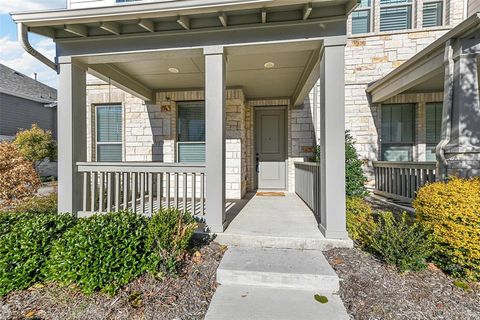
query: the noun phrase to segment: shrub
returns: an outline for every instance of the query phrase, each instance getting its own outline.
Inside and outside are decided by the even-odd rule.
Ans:
[[[47,278],[67,285],[75,283],[85,293],[90,293],[99,290],[113,295],[121,287],[146,271],[150,253],[146,249],[147,227],[147,219],[134,213],[128,212],[121,212],[117,213],[99,214],[80,219],[77,225],[66,232],[54,245],[47,263]]]
[[[475,281],[480,280],[480,178],[466,180],[455,178],[445,183],[441,182],[429,184],[420,189],[413,204],[418,221],[433,232],[434,250],[434,262],[441,268],[457,277],[463,277]]]
[[[348,130],[345,133],[345,171],[346,195],[350,197],[355,197],[364,198],[368,193],[365,184],[367,180],[364,174],[362,166],[363,162],[359,158],[358,154],[355,148],[355,141]],[[321,153],[320,146],[315,146],[313,150],[314,154],[310,161],[321,162]]]
[[[362,246],[367,247],[371,244],[372,231],[375,231],[376,225],[374,220],[371,206],[362,199],[358,197],[347,197],[346,206],[346,214],[347,230],[351,238],[356,242]]]
[[[14,144],[7,142],[0,142],[0,199],[2,199],[8,204],[12,201],[24,198],[32,195],[36,193],[41,184],[37,174],[34,169],[31,162],[27,161],[21,154],[18,149]]]
[[[52,137],[51,131],[46,131],[40,128],[37,124],[33,124],[31,129],[21,131],[17,133],[13,143],[17,146],[21,154],[29,161],[33,163],[40,162],[47,158],[54,160],[56,157],[56,144]]]
[[[368,193],[365,186],[366,180],[362,167],[363,163],[359,158],[357,152],[355,148],[355,141],[348,131],[347,131],[345,135],[345,157],[346,193],[347,196],[361,197],[365,197]]]
[[[397,218],[390,212],[382,212],[378,214],[378,220],[374,228],[371,232],[371,242],[369,245],[369,249],[383,259],[386,263],[395,265],[401,272],[410,271],[418,271],[426,268],[427,259],[431,256],[432,250],[432,244],[430,235],[418,224],[412,221],[409,215],[404,212],[401,216]]]
[[[162,271],[171,272],[175,270],[182,255],[186,250],[197,225],[193,217],[188,213],[184,213],[177,209],[165,209],[159,211],[152,216],[148,223],[148,235],[147,246],[153,253],[153,259],[151,267],[153,272]]]
[[[54,214],[47,214],[43,215],[4,213],[0,215],[2,233],[0,235],[0,296],[5,295],[13,290],[25,289],[35,282],[43,280],[42,273],[46,258],[51,250],[53,241],[58,238],[69,228],[75,224],[75,220],[71,215],[65,214],[60,215]]]
[[[12,211],[17,212],[37,214],[47,214],[51,213],[52,214],[57,212],[57,193],[53,193],[45,196],[36,196],[29,198],[24,199],[20,201],[15,204]]]

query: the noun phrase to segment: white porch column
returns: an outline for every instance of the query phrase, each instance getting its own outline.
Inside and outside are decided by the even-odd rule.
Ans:
[[[80,65],[75,63],[71,57],[61,57],[59,63],[58,107],[57,109],[58,135],[58,211],[63,212],[76,213],[81,210],[82,182],[82,177],[77,171],[76,166],[76,162],[86,160],[86,70]]]
[[[204,47],[205,61],[205,89],[206,111],[206,218],[206,222],[211,232],[223,232],[226,218],[225,213],[225,119],[226,115],[225,110],[226,87],[225,76],[225,64],[224,49],[222,46]]]
[[[320,117],[321,173],[321,221],[319,227],[325,238],[347,238],[346,225],[345,200],[345,86],[344,76],[345,72],[344,50],[345,43],[325,43],[324,52],[320,59]]]

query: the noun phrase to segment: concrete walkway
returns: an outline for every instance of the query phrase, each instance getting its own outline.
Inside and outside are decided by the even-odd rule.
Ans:
[[[275,320],[301,319],[306,320],[325,320],[350,319],[337,293],[339,287],[339,278],[329,264],[320,250],[333,247],[349,247],[353,244],[348,240],[333,240],[325,239],[318,229],[316,221],[312,213],[296,195],[287,193],[284,197],[268,197],[256,196],[251,199],[231,222],[225,233],[217,236],[217,241],[229,246],[217,271],[217,282],[220,284],[213,298],[206,316],[205,320]],[[327,297],[328,303],[320,303],[314,299],[316,294]]]

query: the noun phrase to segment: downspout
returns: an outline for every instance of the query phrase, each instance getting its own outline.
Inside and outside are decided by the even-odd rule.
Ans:
[[[28,34],[28,28],[22,23],[18,23],[17,27],[18,29],[18,39],[20,42],[25,51],[52,69],[56,71],[58,71],[58,65],[53,61],[48,58],[36,50],[32,47],[29,41]]]
[[[448,162],[445,156],[445,148],[451,140],[451,116],[453,104],[453,99],[454,83],[453,79],[454,73],[453,47],[451,38],[446,43],[445,47],[444,60],[445,73],[444,82],[444,95],[442,117],[442,134],[441,132],[442,139],[436,147],[436,156],[438,164],[438,168],[437,180],[442,181],[446,179]]]

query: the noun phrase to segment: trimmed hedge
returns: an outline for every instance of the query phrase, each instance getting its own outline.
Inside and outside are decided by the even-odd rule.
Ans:
[[[113,295],[118,289],[146,271],[150,253],[146,251],[147,222],[146,218],[131,212],[121,212],[119,213],[98,214],[87,218],[81,219],[77,225],[66,232],[54,245],[49,258],[46,272],[48,279],[67,285],[75,283],[86,294],[99,290]]]
[[[61,237],[64,232],[75,224],[76,219],[68,214],[48,214],[40,215],[28,214],[0,213],[0,296],[7,295],[10,291],[27,288],[32,284],[43,279],[42,271],[45,266],[46,259],[51,251],[53,241]]]
[[[455,178],[445,183],[441,182],[429,184],[420,189],[413,204],[418,221],[433,233],[434,249],[434,261],[439,267],[455,276],[475,281],[480,281],[480,178],[470,179],[461,179]]]
[[[371,206],[361,198],[357,197],[347,197],[346,204],[346,226],[350,237],[356,242],[362,246],[366,247],[371,244],[372,240],[371,238],[372,234],[371,233],[376,227]]]

